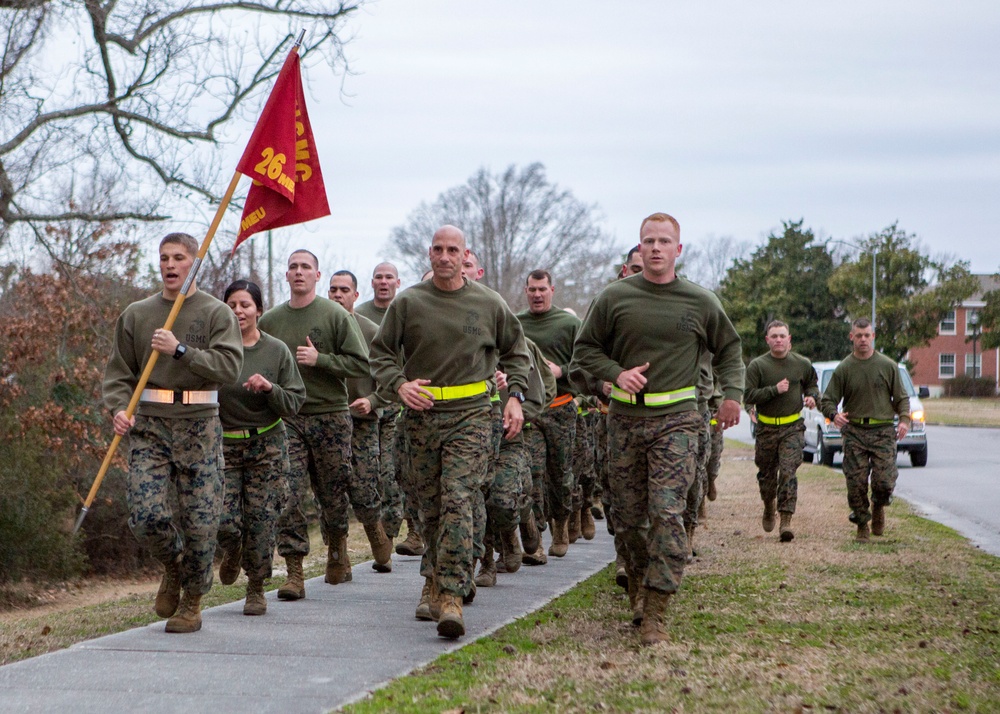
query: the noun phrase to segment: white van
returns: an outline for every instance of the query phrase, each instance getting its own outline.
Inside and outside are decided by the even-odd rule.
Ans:
[[[803,454],[805,462],[811,462],[815,459],[824,465],[832,466],[835,454],[843,448],[842,436],[839,430],[816,409],[803,408],[802,413],[806,428]],[[899,368],[901,380],[910,399],[911,429],[903,439],[897,442],[898,451],[908,452],[912,466],[919,467],[926,466],[928,454],[924,407],[920,398],[926,398],[930,395],[926,386],[917,391],[906,369],[900,364]],[[820,394],[827,388],[839,361],[813,363],[817,375]]]

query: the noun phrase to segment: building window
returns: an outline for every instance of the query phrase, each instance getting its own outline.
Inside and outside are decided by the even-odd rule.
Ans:
[[[956,335],[956,314],[955,310],[949,310],[945,315],[939,324],[939,334],[944,335]]]
[[[965,356],[965,374],[969,376],[978,377],[982,377],[982,354],[978,352],[974,355],[968,352]],[[972,362],[975,358],[975,364]]]
[[[973,329],[974,325],[978,324],[979,316],[979,310],[968,308],[965,312],[965,333],[967,336],[973,334]]]
[[[939,354],[939,378],[953,378],[955,375],[955,354],[943,354]]]

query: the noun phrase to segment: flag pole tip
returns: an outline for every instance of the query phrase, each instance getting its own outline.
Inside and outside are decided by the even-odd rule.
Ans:
[[[305,33],[305,29],[303,28],[300,32],[300,33],[295,43],[295,47],[296,49],[301,46],[302,43],[304,38]]]

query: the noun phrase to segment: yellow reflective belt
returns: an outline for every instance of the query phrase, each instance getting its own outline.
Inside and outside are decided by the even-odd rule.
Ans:
[[[757,418],[759,422],[770,425],[781,425],[793,423],[801,419],[801,413],[781,417],[771,417],[758,413]]]
[[[633,395],[613,385],[610,397],[617,401],[634,405],[652,407],[660,407],[683,401],[691,400],[697,398],[696,388],[693,386],[667,392],[657,393],[641,393]]]
[[[429,386],[422,387],[432,394],[435,400],[451,400],[471,397],[486,393],[489,389],[486,380],[470,384],[441,387]]]
[[[851,419],[850,423],[857,425],[870,425],[893,424],[895,419],[887,419],[864,418],[862,419]]]
[[[230,439],[248,439],[260,434],[266,433],[283,422],[280,418],[277,421],[270,425],[259,428],[252,428],[223,432],[223,437]]]
[[[499,393],[497,393],[492,395],[490,399],[491,403],[499,403],[501,400]]]

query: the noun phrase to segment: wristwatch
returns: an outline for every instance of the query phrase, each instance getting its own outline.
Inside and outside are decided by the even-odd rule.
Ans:
[[[517,399],[522,405],[526,400],[525,396],[522,392],[518,391],[509,391],[509,397]]]
[[[174,351],[173,358],[177,360],[181,359],[186,353],[187,349],[186,345],[180,342]]]

